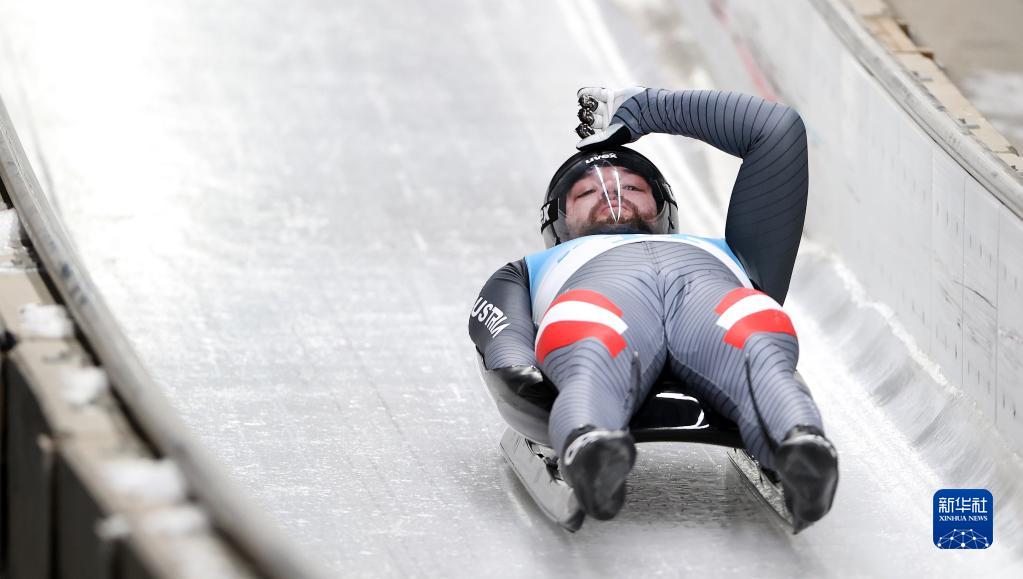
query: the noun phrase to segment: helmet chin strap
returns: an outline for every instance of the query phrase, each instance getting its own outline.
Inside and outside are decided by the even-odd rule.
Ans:
[[[652,233],[649,228],[637,226],[631,223],[622,223],[620,224],[604,224],[603,226],[595,228],[586,232],[585,235],[618,235],[635,234],[648,235]]]

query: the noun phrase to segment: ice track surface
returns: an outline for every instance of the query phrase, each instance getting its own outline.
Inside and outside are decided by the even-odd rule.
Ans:
[[[574,91],[584,85],[710,86],[698,51],[688,43],[679,3],[645,2],[633,13],[613,4],[574,2],[317,2],[313,1],[11,2],[0,3],[0,91],[95,280],[157,381],[165,386],[179,413],[254,497],[307,552],[343,576],[675,576],[706,572],[715,576],[994,575],[1009,573],[1014,563],[1006,535],[985,552],[945,553],[931,545],[931,495],[944,484],[852,373],[815,308],[819,298],[797,287],[813,278],[803,259],[790,305],[803,343],[801,370],[814,391],[842,458],[837,503],[828,518],[797,537],[787,535],[743,485],[719,448],[663,444],[642,446],[626,509],[611,523],[588,522],[573,536],[546,521],[501,459],[496,443],[503,427],[477,376],[465,321],[477,290],[495,268],[543,246],[537,228],[539,199],[552,172],[573,150]],[[661,136],[640,147],[660,161],[681,198],[684,232],[721,234],[724,201],[736,165],[696,143]]]

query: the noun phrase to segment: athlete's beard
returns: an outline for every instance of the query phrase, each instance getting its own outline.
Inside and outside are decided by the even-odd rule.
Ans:
[[[596,205],[590,212],[586,223],[581,229],[577,237],[600,234],[616,234],[633,233],[652,234],[653,230],[650,224],[642,219],[636,207],[632,202],[623,199],[621,210],[623,214],[629,209],[630,218],[615,221],[610,214],[600,218],[599,213],[605,205]]]

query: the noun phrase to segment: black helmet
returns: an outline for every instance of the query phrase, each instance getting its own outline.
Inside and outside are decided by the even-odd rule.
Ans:
[[[678,222],[676,202],[670,187],[657,167],[643,155],[631,149],[623,147],[612,147],[578,152],[563,163],[555,173],[549,185],[544,203],[541,208],[541,231],[548,249],[569,239],[565,218],[566,198],[573,185],[589,171],[600,166],[622,167],[643,177],[650,185],[658,210],[653,233],[675,233]]]

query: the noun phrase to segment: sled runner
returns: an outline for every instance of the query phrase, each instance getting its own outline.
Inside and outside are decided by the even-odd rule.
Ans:
[[[794,527],[792,516],[787,510],[781,485],[774,473],[762,469],[756,460],[746,451],[737,426],[708,407],[686,391],[684,385],[670,379],[664,379],[657,384],[628,427],[636,442],[688,442],[729,447],[728,458],[742,476],[744,484],[768,506],[787,528],[797,533],[803,529]],[[509,426],[501,438],[500,447],[506,459],[536,504],[546,516],[567,530],[574,532],[580,528],[584,520],[584,514],[575,497],[572,488],[560,477],[557,458],[553,450],[520,434],[515,428]],[[520,422],[522,410],[543,400],[536,390],[528,394],[529,404],[523,404],[524,398],[486,380],[506,420],[511,416],[507,404],[515,404]]]

